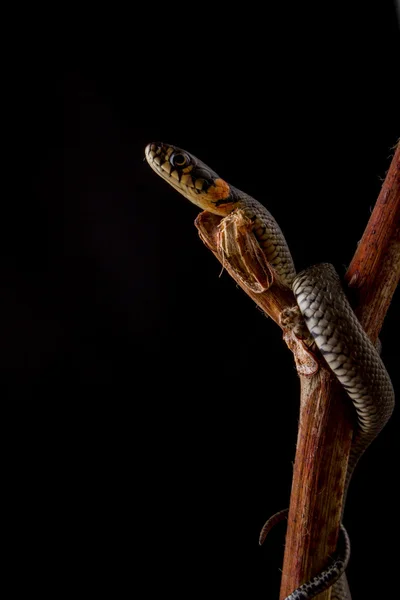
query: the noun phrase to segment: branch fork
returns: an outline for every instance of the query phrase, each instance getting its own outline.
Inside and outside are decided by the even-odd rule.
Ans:
[[[352,407],[348,398],[305,332],[292,290],[286,286],[268,263],[252,232],[253,224],[240,209],[223,218],[204,211],[195,221],[200,237],[235,281],[253,300],[259,307],[281,327],[284,340],[294,355],[301,388],[299,426],[290,504],[280,596],[282,600],[301,584],[322,570],[335,550],[339,531],[346,474],[355,421]],[[363,327],[375,344],[392,297],[400,278],[400,145],[398,145],[374,209],[345,277],[349,287],[355,288],[357,297],[354,309]],[[318,596],[319,600],[329,600],[332,592],[330,588]]]

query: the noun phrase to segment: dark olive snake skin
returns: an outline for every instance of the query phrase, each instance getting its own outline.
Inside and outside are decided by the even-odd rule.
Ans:
[[[394,391],[388,374],[378,353],[359,323],[341,287],[339,277],[331,264],[321,264],[313,266],[296,275],[294,264],[288,246],[280,228],[268,210],[255,199],[227,183],[197,158],[176,146],[160,143],[151,143],[146,147],[145,156],[152,169],[184,196],[204,210],[224,217],[239,207],[254,223],[253,231],[269,262],[283,282],[292,287],[295,297],[308,329],[323,357],[352,400],[357,416],[357,426],[350,454],[345,489],[346,494],[354,468],[362,454],[388,421],[394,408]],[[345,528],[341,526],[336,555],[326,569],[292,592],[285,600],[309,600],[333,585],[331,600],[352,600],[344,572],[350,555],[350,544]],[[267,521],[260,535],[264,537],[272,525],[285,517],[288,511],[282,511]]]

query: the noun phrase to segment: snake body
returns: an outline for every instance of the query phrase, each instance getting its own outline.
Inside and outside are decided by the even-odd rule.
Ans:
[[[271,213],[255,199],[227,183],[199,159],[178,147],[161,143],[151,143],[146,147],[145,154],[147,161],[153,170],[179,192],[202,209],[221,216],[226,216],[236,209],[241,209],[253,222],[253,231],[268,261],[282,281],[292,288],[299,308],[307,327],[323,357],[350,397],[356,412],[357,425],[351,449],[346,477],[345,490],[346,494],[353,471],[362,454],[388,421],[394,408],[394,393],[390,378],[378,353],[359,323],[341,287],[339,278],[333,266],[328,264],[315,265],[297,274],[288,246],[281,230]],[[352,600],[344,572],[349,554],[349,545],[347,535],[342,525],[337,556],[325,570],[292,592],[286,600],[309,600],[333,585],[332,600]]]

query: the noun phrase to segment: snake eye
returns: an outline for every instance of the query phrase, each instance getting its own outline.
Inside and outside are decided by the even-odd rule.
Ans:
[[[186,154],[180,153],[176,152],[178,153],[173,153],[170,158],[170,161],[173,166],[181,168],[184,167],[189,164],[190,160],[190,159]]]

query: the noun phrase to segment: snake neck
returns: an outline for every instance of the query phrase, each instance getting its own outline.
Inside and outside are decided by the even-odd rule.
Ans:
[[[278,224],[272,215],[262,204],[246,193],[230,185],[232,201],[235,207],[241,209],[245,214],[253,223],[253,232],[259,244],[263,251],[268,262],[277,274],[282,282],[289,287],[291,287],[296,273],[294,263],[288,246],[285,238]]]

